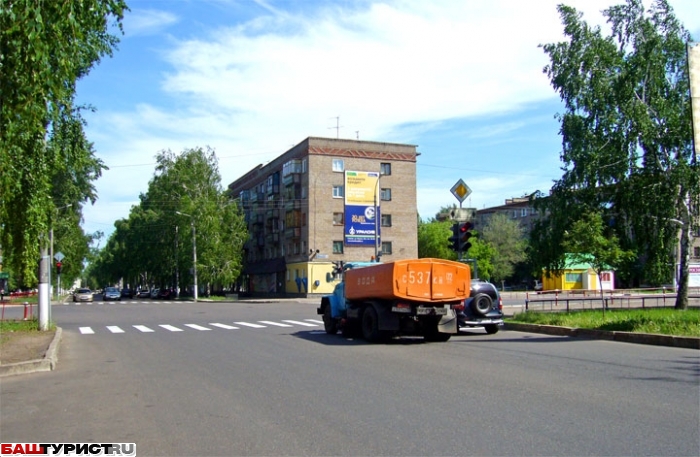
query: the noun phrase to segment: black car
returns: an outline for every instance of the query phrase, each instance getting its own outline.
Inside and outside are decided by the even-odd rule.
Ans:
[[[132,289],[127,288],[123,288],[121,291],[121,297],[123,298],[127,298],[132,299],[134,295],[134,293]]]
[[[502,302],[499,294],[495,286],[488,282],[477,279],[472,279],[470,297],[465,300],[464,309],[457,314],[459,328],[474,327],[484,327],[487,334],[494,334],[498,332],[499,326],[503,324]]]

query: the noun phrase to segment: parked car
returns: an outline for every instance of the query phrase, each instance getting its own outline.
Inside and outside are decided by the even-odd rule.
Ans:
[[[121,295],[119,290],[115,287],[108,287],[104,290],[103,297],[103,301],[120,301],[121,299]]]
[[[143,289],[141,289],[138,293],[138,298],[150,298],[150,293],[149,289],[145,288]]]
[[[133,298],[134,294],[133,290],[128,288],[123,288],[121,291],[121,297],[125,298],[129,298],[129,299]]]
[[[160,289],[158,296],[159,299],[168,300],[174,298],[174,294],[172,290],[167,288],[163,288],[165,289]]]
[[[496,287],[491,283],[477,279],[472,279],[470,297],[465,300],[464,305],[464,309],[457,314],[459,328],[479,327],[483,327],[488,334],[494,334],[498,332],[499,326],[503,324],[502,302]]]
[[[158,288],[154,288],[150,290],[150,298],[153,299],[157,299],[159,294],[159,290]]]
[[[88,288],[80,288],[73,294],[73,302],[93,302],[93,292]]]

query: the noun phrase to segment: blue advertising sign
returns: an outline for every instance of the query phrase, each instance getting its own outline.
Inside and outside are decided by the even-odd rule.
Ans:
[[[376,208],[376,215],[374,206],[358,205],[345,205],[345,244],[353,246],[364,245],[375,246],[375,231],[377,241],[380,235],[378,220],[380,216],[379,211],[379,207]]]

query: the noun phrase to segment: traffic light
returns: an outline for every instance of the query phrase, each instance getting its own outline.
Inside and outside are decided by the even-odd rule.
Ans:
[[[448,239],[450,243],[449,248],[456,252],[459,252],[459,239],[460,241],[459,232],[460,224],[458,223],[454,223],[451,228],[452,234]]]
[[[458,252],[462,253],[466,253],[470,249],[472,245],[469,240],[473,235],[471,231],[473,228],[473,223],[469,222],[458,223]]]
[[[58,261],[56,262],[56,266],[57,274],[59,274],[60,276],[62,267],[62,262]]]

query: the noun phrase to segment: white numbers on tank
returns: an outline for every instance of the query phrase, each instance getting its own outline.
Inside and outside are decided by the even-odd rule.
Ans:
[[[415,284],[431,283],[431,271],[410,271],[406,274],[402,275],[402,283]],[[443,275],[436,275],[432,276],[432,284],[440,285],[443,284],[452,284],[454,280],[454,275],[452,272],[448,272]]]

